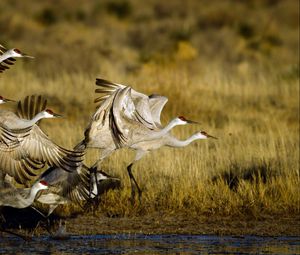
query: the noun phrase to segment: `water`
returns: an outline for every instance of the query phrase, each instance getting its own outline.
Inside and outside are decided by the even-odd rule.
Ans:
[[[29,243],[17,237],[7,236],[0,236],[0,254],[181,254],[275,254],[300,254],[300,237],[270,237],[248,236],[241,236],[237,237],[229,236],[199,235],[168,235],[119,234],[115,235],[103,235],[73,236],[68,240],[62,241],[54,240],[47,236],[33,238]]]

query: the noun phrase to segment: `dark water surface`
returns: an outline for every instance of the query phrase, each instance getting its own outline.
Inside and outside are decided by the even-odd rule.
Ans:
[[[105,235],[73,236],[68,240],[62,241],[54,240],[47,236],[41,237],[35,237],[32,241],[27,242],[17,237],[6,236],[0,236],[0,253],[3,254],[300,254],[300,237],[270,237],[248,236],[241,236],[237,237],[229,236],[197,235],[154,235],[132,234],[119,234],[115,235]]]

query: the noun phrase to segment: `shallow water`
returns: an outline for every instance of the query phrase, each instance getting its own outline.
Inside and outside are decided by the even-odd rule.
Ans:
[[[73,236],[68,240],[62,241],[54,240],[47,236],[33,238],[29,243],[17,237],[5,236],[0,237],[0,253],[3,254],[300,254],[300,237],[270,237],[248,236],[241,236],[237,237],[227,236],[199,235],[166,235],[118,234],[116,235],[105,235]]]

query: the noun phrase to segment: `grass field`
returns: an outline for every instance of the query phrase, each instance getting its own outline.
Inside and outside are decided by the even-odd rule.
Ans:
[[[163,112],[163,124],[179,114],[199,122],[200,126],[176,127],[173,134],[184,139],[199,130],[204,130],[220,139],[195,142],[186,148],[178,149],[163,148],[148,155],[135,165],[133,170],[143,191],[142,203],[132,207],[129,202],[130,184],[125,167],[134,157],[134,153],[122,148],[104,162],[103,167],[107,172],[121,178],[124,188],[119,191],[110,192],[103,197],[99,210],[109,216],[142,215],[159,210],[171,214],[186,212],[191,214],[231,216],[248,215],[258,218],[261,214],[284,215],[297,215],[300,209],[299,136],[299,1],[188,1],[182,6],[179,0],[168,4],[153,0],[143,4],[138,1],[79,1],[76,6],[66,0],[57,2],[47,1],[4,1],[0,2],[0,43],[8,47],[17,47],[37,57],[33,60],[18,60],[14,67],[0,75],[0,94],[8,98],[21,99],[30,94],[43,94],[48,98],[50,108],[66,116],[64,120],[44,120],[42,126],[53,140],[70,149],[83,138],[83,132],[95,107],[93,102],[96,76],[131,85],[135,89],[146,94],[158,93],[166,96],[170,99]],[[87,150],[86,163],[90,166],[100,153],[95,150]],[[5,107],[13,108],[13,104]]]

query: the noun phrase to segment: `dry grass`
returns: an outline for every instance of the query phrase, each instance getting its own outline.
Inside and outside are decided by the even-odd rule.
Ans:
[[[122,178],[124,189],[112,192],[103,197],[101,211],[109,215],[123,215],[146,214],[160,209],[169,213],[188,212],[192,214],[247,215],[258,217],[261,213],[276,214],[297,214],[300,208],[299,145],[299,77],[298,2],[294,1],[252,1],[246,2],[224,1],[220,8],[209,2],[186,1],[186,9],[178,8],[179,0],[168,6],[153,0],[144,6],[137,1],[122,1],[123,5],[83,1],[75,8],[70,1],[62,1],[55,7],[46,1],[33,1],[33,6],[19,2],[13,5],[8,1],[0,1],[0,24],[6,24],[10,30],[0,34],[0,42],[8,46],[20,45],[21,49],[37,57],[34,61],[20,61],[10,70],[0,76],[1,95],[17,99],[29,94],[42,93],[48,97],[50,108],[67,116],[65,120],[47,120],[42,123],[43,129],[58,143],[70,148],[82,139],[84,129],[94,109],[93,99],[94,79],[100,76],[117,82],[126,83],[144,93],[158,93],[168,97],[169,101],[163,114],[164,123],[179,114],[201,122],[201,126],[177,127],[173,133],[184,139],[200,129],[217,136],[218,140],[196,142],[184,149],[163,148],[148,155],[135,165],[134,172],[143,190],[143,204],[131,208],[128,200],[130,193],[129,182],[125,168],[135,154],[125,149],[117,152],[104,162],[104,169]],[[99,152],[90,149],[87,154],[86,163],[92,164]],[[16,14],[7,16],[13,9]],[[207,8],[200,8],[204,2]]]

